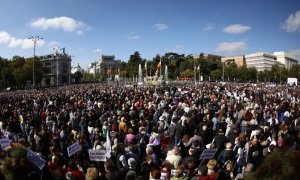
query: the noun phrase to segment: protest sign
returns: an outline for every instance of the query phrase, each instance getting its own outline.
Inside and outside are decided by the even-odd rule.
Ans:
[[[67,146],[67,150],[69,157],[70,157],[80,150],[81,149],[79,143],[79,141],[77,141],[77,142],[73,144],[68,147]]]
[[[89,155],[90,161],[106,161],[106,151],[104,150],[94,150],[90,149],[89,151]]]
[[[199,159],[199,160],[212,159],[213,159],[215,155],[218,150],[218,148],[213,148],[215,149],[205,149],[202,153]]]
[[[184,176],[188,176],[190,172],[190,170],[189,169],[185,169],[183,173]],[[171,169],[171,176],[175,176],[176,174],[176,169]]]
[[[34,164],[41,170],[43,169],[46,163],[46,160],[45,160],[39,156],[37,155],[38,154],[30,150],[28,150],[27,157],[29,160],[30,161]]]
[[[8,138],[3,138],[1,139],[0,140],[0,144],[2,149],[4,149],[9,146],[10,146],[10,142]]]

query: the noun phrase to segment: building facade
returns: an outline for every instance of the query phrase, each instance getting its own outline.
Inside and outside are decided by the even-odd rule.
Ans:
[[[41,83],[42,86],[57,86],[61,85],[70,84],[71,82],[71,61],[72,61],[71,57],[64,52],[63,53],[59,53],[42,56],[39,56],[42,66],[45,70],[45,73]]]
[[[76,74],[74,73],[79,72],[83,74],[84,72],[84,71],[79,64],[78,62],[78,65],[74,67],[71,68],[71,74]]]
[[[251,68],[252,67],[256,68],[257,71],[271,70],[272,66],[276,64],[281,64],[277,61],[277,57],[274,55],[269,53],[263,52],[259,52],[255,53],[246,55],[245,56],[247,68]]]
[[[246,59],[244,55],[240,55],[238,56],[234,56],[222,57],[221,60],[222,63],[229,64],[233,63],[237,65],[239,67],[245,66],[246,64]]]
[[[90,74],[101,73],[99,74],[106,73],[107,75],[114,76],[119,74],[119,73],[121,62],[121,60],[115,60],[115,56],[113,55],[102,55],[96,62],[92,63],[88,66],[88,71]]]
[[[290,69],[293,65],[298,64],[298,62],[297,58],[294,57],[283,51],[279,51],[281,52],[274,52],[273,55],[275,55],[277,57],[277,61],[283,64],[284,64],[287,69]]]

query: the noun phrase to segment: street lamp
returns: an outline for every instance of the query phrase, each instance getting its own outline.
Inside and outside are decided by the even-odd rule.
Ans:
[[[40,39],[44,39],[43,38],[36,35],[35,36],[31,36],[31,37],[27,39],[31,39],[34,43],[34,49],[33,64],[33,79],[32,84],[33,82],[33,88],[35,85],[35,73],[34,66],[35,58],[35,54],[36,42],[40,40]]]

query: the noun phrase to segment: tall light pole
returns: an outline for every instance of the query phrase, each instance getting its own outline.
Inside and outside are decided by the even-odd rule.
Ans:
[[[35,59],[35,50],[37,41],[41,40],[39,39],[43,39],[43,38],[36,35],[35,36],[31,36],[31,37],[27,39],[31,39],[33,41],[34,45],[34,49],[33,64],[33,77],[32,84],[34,88],[35,85],[35,71],[34,67]]]

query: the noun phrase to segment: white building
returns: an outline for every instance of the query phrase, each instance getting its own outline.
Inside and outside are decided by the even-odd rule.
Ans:
[[[254,67],[255,67],[257,71],[271,70],[272,66],[278,63],[277,58],[275,55],[269,53],[263,52],[256,52],[256,53],[245,55],[246,63],[247,68]]]
[[[121,64],[121,60],[115,60],[115,56],[113,55],[102,55],[98,60],[93,63],[92,63],[88,66],[87,71],[91,74],[100,73],[106,73],[109,75],[115,75],[119,74],[120,64]]]
[[[83,74],[84,70],[80,67],[79,62],[78,65],[76,67],[72,67],[71,69],[71,73],[74,74],[77,72],[79,72]]]
[[[298,60],[294,57],[287,53],[283,51],[279,51],[281,52],[274,52],[273,55],[275,55],[277,57],[277,61],[285,65],[286,68],[289,69],[294,65],[298,63]]]

